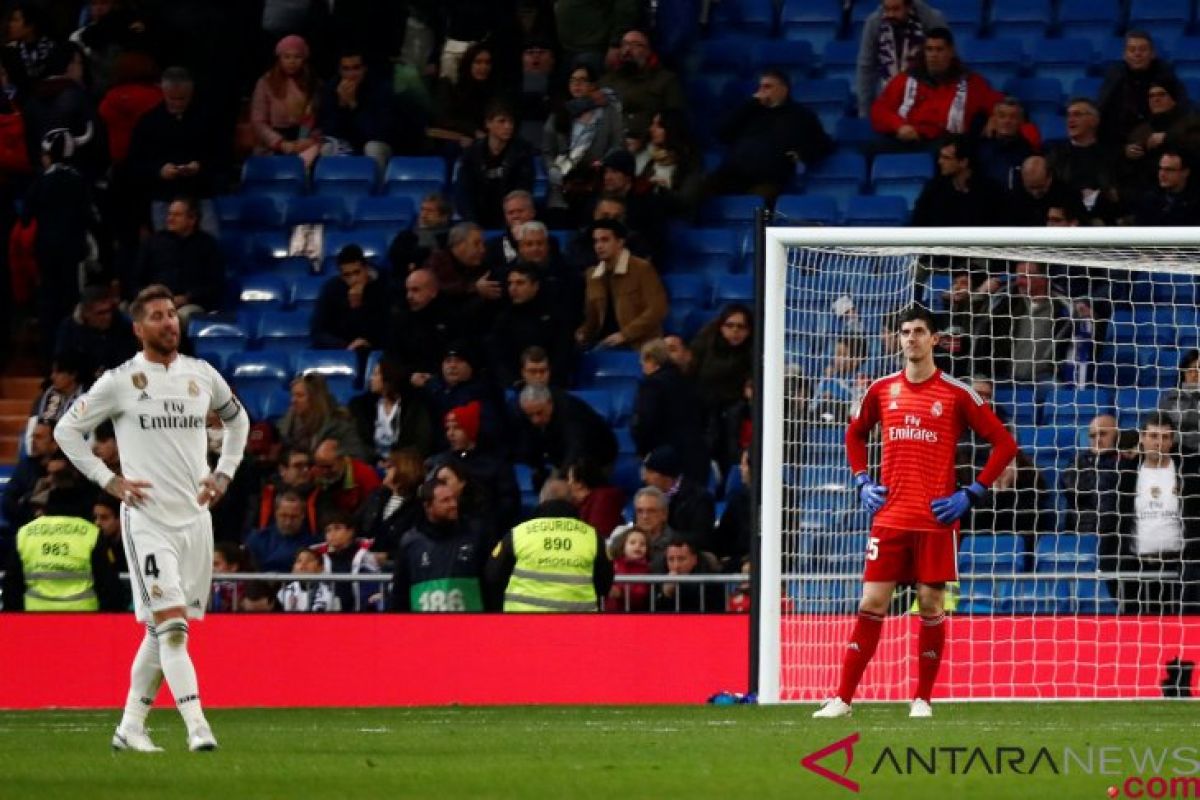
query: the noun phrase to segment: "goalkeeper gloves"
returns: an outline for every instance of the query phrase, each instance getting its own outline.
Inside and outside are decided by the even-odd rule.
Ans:
[[[986,494],[986,489],[979,482],[973,482],[970,486],[961,488],[951,495],[933,500],[930,505],[936,519],[940,524],[951,524],[962,518],[973,505],[983,500]]]
[[[877,512],[885,505],[888,488],[875,483],[867,473],[863,472],[857,475],[855,479],[856,484],[859,488],[859,493],[862,504],[872,515]]]

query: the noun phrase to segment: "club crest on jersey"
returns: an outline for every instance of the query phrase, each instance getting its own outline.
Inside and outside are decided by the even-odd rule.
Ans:
[[[144,390],[148,384],[148,378],[143,372],[133,373],[131,377],[131,381],[134,387],[139,390]]]
[[[943,411],[943,407],[940,401],[935,401],[931,407],[931,414],[935,417],[940,417]]]
[[[190,397],[198,397],[200,390],[198,386],[194,380],[189,380],[187,387],[187,392]]]
[[[891,397],[895,398],[899,396],[901,392],[901,387],[899,383],[893,383],[890,388],[889,392]]]
[[[84,398],[79,398],[71,405],[71,411],[75,416],[76,418],[81,417],[85,414],[87,406],[87,402]]]
[[[1151,487],[1150,493],[1152,498],[1157,500],[1161,496],[1162,492],[1161,488],[1157,486]]]
[[[151,587],[150,594],[153,599],[158,600],[163,597],[163,592],[161,588],[156,584]]]

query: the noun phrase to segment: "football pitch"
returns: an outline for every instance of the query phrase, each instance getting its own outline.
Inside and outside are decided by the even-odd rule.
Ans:
[[[111,753],[109,741],[118,711],[0,712],[0,798],[221,798],[594,798],[601,800],[636,798],[971,798],[1106,798],[1111,785],[1120,797],[1200,797],[1200,704],[1183,702],[1016,704],[937,704],[934,720],[908,720],[907,706],[859,704],[850,720],[811,720],[812,706],[758,707],[471,707],[382,709],[214,710],[208,713],[222,749],[213,753],[187,753],[181,724],[175,712],[155,709],[150,730],[165,754]],[[815,752],[808,762],[841,780],[820,775],[800,763]]]

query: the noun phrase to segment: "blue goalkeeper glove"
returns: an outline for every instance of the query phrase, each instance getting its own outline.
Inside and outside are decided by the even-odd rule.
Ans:
[[[865,472],[856,476],[855,481],[859,489],[859,493],[862,504],[871,514],[877,513],[885,504],[888,491],[887,487],[878,484]]]
[[[986,489],[979,482],[973,482],[970,486],[961,488],[951,495],[933,500],[931,504],[931,508],[938,522],[944,524],[951,524],[962,518],[970,509],[974,505],[983,500],[986,494]]]

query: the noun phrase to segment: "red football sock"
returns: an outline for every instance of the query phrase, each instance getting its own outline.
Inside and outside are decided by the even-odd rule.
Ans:
[[[941,663],[946,634],[945,613],[940,613],[933,617],[922,616],[918,639],[918,685],[916,697],[929,702]]]
[[[874,654],[880,637],[884,617],[860,611],[844,658],[842,677],[837,694],[847,705],[851,702],[867,666]]]

